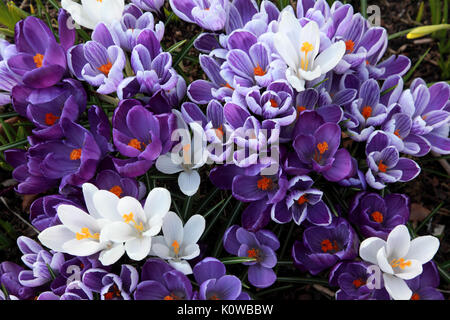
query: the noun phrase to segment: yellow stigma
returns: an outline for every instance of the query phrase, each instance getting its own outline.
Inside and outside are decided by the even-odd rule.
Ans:
[[[178,242],[175,240],[174,240],[171,246],[172,246],[174,251],[175,255],[178,255],[180,250],[180,246]]]
[[[311,43],[307,42],[303,42],[301,49],[301,52],[304,52],[305,54],[304,60],[302,57],[301,60],[301,67],[303,70],[307,70],[308,66],[308,53],[312,51],[314,47],[313,46]]]
[[[128,215],[126,214],[123,215],[124,222],[127,223],[133,222],[133,227],[139,231],[142,232],[144,229],[143,223],[141,222],[138,224],[134,219],[134,215],[131,211]]]
[[[94,233],[94,235],[91,234],[89,229],[85,227],[81,229],[81,234],[77,232],[76,235],[76,239],[79,240],[87,239],[91,238],[92,239],[99,240],[99,233]]]
[[[403,270],[406,266],[411,266],[411,261],[409,260],[406,261],[402,258],[398,258],[400,259],[393,259],[390,264],[393,268],[399,267]]]

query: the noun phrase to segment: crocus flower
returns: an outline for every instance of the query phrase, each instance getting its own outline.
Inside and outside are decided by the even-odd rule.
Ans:
[[[380,268],[383,274],[384,285],[391,297],[395,300],[409,300],[412,296],[413,292],[408,286],[405,280],[410,280],[422,274],[423,269],[422,265],[430,261],[438,250],[439,246],[439,241],[436,237],[430,236],[421,236],[411,240],[407,226],[401,225],[397,225],[389,234],[386,241],[376,237],[372,237],[364,240],[359,249],[359,255],[363,260],[376,265]]]
[[[0,39],[0,101],[0,105],[5,105],[11,103],[11,91],[15,85],[22,84],[21,77],[10,70],[7,64],[7,60],[11,57],[17,54],[16,46],[3,39]]]
[[[227,8],[230,2],[226,0],[206,0],[202,1],[196,0],[170,0],[170,4],[173,11],[179,18],[187,22],[194,23],[207,30],[216,31],[223,29],[227,18]]]
[[[41,293],[37,298],[37,300],[94,300],[93,292],[84,284],[80,281],[73,281],[66,287],[64,292],[60,296],[51,291],[46,291]]]
[[[163,0],[132,0],[132,3],[139,7],[141,9],[145,11],[150,11],[154,12],[159,13],[165,1]]]
[[[116,171],[110,170],[104,170],[98,173],[95,181],[95,185],[100,189],[109,191],[113,193],[120,198],[125,196],[129,196],[133,197],[137,199],[142,199],[146,191],[145,185],[139,182],[134,179],[120,176]]]
[[[276,281],[276,275],[272,268],[276,265],[277,259],[275,252],[279,247],[279,242],[275,234],[268,230],[260,230],[255,233],[250,232],[243,228],[236,225],[234,225],[225,232],[223,240],[223,244],[226,251],[231,254],[241,257],[253,258],[254,261],[242,263],[245,265],[249,266],[248,273],[248,279],[251,284],[259,288],[265,288],[270,286]]]
[[[132,259],[138,261],[143,260],[150,252],[152,244],[152,238],[160,232],[164,218],[171,206],[171,197],[169,191],[163,188],[155,188],[149,192],[143,207],[137,199],[130,197],[124,197],[119,199],[113,194],[105,190],[101,190],[93,197],[96,203],[104,203],[108,202],[109,212],[112,222],[106,225],[103,230],[105,238],[114,242],[120,245],[124,244],[125,250],[128,256]]]
[[[333,221],[329,226],[309,226],[303,233],[303,237],[302,241],[296,240],[292,249],[292,254],[294,261],[294,265],[302,271],[308,271],[312,274],[315,275],[328,268],[334,266],[337,262],[345,260],[353,260],[357,255],[357,249],[359,245],[359,241],[356,233],[347,221],[341,217]]]
[[[271,211],[271,218],[276,222],[281,223],[285,223],[289,222],[293,219],[296,224],[299,225],[306,219],[311,223],[317,225],[329,225],[333,219],[329,209],[322,199],[323,192],[317,189],[312,189],[313,181],[309,176],[298,176],[291,179],[288,186],[288,194],[285,201],[281,201],[273,205]]]
[[[281,19],[278,27],[278,31],[274,36],[274,45],[279,54],[288,66],[286,73],[286,78],[293,87],[298,91],[303,91],[305,88],[305,82],[316,79],[334,68],[344,56],[346,48],[344,41],[339,41],[332,44],[318,55],[321,41],[319,27],[315,21],[309,21],[303,28],[291,10],[284,10],[281,14]]]
[[[130,300],[135,289],[138,283],[139,277],[137,270],[132,265],[123,264],[121,267],[120,277],[113,273],[109,273],[103,269],[97,268],[93,268],[86,271],[83,275],[82,282],[91,290],[100,294],[101,300]]]
[[[383,198],[375,193],[369,193],[361,192],[355,196],[349,209],[349,220],[353,223],[358,226],[363,236],[367,237],[376,236],[385,240],[394,227],[401,224],[405,224],[409,218],[409,199],[406,195],[400,194],[388,194]]]
[[[236,276],[230,275],[226,275],[226,269],[224,264],[215,258],[209,257],[199,262],[194,266],[193,273],[196,281],[200,288],[195,294],[194,300],[249,300],[250,298],[247,293],[243,292],[241,281]]]
[[[368,269],[370,265],[364,262],[353,262],[345,261],[337,264],[331,271],[329,277],[329,282],[331,286],[337,286],[340,288],[336,293],[336,300],[389,300],[389,295],[384,288],[378,289],[370,289],[367,285],[367,281],[369,276]]]
[[[141,282],[137,286],[134,296],[134,300],[190,300],[192,297],[192,285],[188,278],[182,272],[178,271],[162,260],[158,259],[148,259],[142,268]]]
[[[61,4],[62,8],[68,11],[76,23],[89,29],[94,29],[99,22],[110,23],[120,20],[125,6],[124,0],[113,0],[91,1],[82,0],[80,4],[71,0],[62,0]]]
[[[440,279],[439,273],[436,265],[432,260],[423,265],[423,270],[422,274],[410,280],[406,280],[408,286],[412,291],[411,300],[444,300],[443,294],[436,289],[439,285]]]
[[[192,270],[187,260],[190,260],[196,257],[200,254],[200,249],[197,243],[201,236],[205,228],[205,219],[200,215],[193,215],[186,223],[184,227],[181,220],[175,212],[168,212],[164,218],[162,228],[163,236],[155,236],[152,247],[152,254],[169,261],[168,262],[173,268],[186,274],[191,274]]]
[[[9,58],[7,63],[10,70],[22,77],[23,84],[33,88],[46,88],[54,85],[61,80],[66,71],[66,56],[63,47],[57,43],[53,34],[47,25],[42,21],[35,17],[31,16],[18,22],[16,26],[15,38],[15,42],[18,54]]]
[[[399,153],[395,147],[391,145],[389,137],[381,131],[375,131],[369,138],[366,147],[367,162],[369,166],[368,170],[366,173],[366,182],[372,187],[376,189],[383,189],[386,183],[393,183],[398,181],[403,182],[409,181],[415,178],[420,172],[420,168],[415,161],[411,160],[411,159],[399,157]]]
[[[35,289],[31,287],[22,285],[19,280],[19,275],[24,269],[24,268],[12,262],[7,261],[0,263],[0,284],[6,291],[9,297],[1,296],[4,290],[0,290],[0,300],[6,300],[7,298],[10,300],[18,299],[23,300],[33,298],[35,291]]]
[[[118,172],[127,177],[135,177],[144,174],[154,163],[159,156],[168,152],[172,146],[171,136],[176,124],[175,116],[171,114],[154,115],[144,107],[137,100],[123,100],[116,109],[112,120],[113,126],[113,135],[114,143],[120,153],[131,159],[114,159],[113,161]]]

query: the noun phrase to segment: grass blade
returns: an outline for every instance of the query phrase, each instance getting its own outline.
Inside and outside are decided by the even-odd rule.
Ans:
[[[432,48],[428,48],[426,52],[422,55],[413,67],[414,68],[411,68],[407,74],[403,79],[405,83],[409,80],[415,71],[420,65],[424,59],[431,49]]]
[[[439,210],[444,204],[444,201],[443,201],[434,209],[433,210],[422,222],[418,227],[414,230],[416,234],[417,234],[419,230],[425,226],[430,220]]]

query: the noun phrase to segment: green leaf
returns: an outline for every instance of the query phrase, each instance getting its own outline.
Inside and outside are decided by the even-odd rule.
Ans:
[[[360,2],[361,12],[362,16],[366,19],[367,19],[367,0],[361,0]]]
[[[16,141],[15,136],[14,130],[9,123],[6,123],[1,117],[0,119],[0,123],[9,141],[9,143],[12,143]]]
[[[328,285],[328,281],[324,279],[316,278],[311,278],[291,277],[278,277],[277,280],[279,282],[295,283],[306,284],[315,284]]]
[[[172,53],[174,51],[179,48],[186,43],[187,40],[185,39],[176,43],[166,50],[168,53]]]
[[[407,33],[407,39],[414,39],[418,38],[443,30],[449,30],[450,28],[450,24],[439,24],[435,25],[432,25],[422,26],[414,28]]]
[[[191,48],[192,48],[195,41],[198,37],[200,35],[197,35],[191,39],[183,48],[181,51],[176,57],[174,61],[173,66],[174,68],[178,66],[179,64],[187,54]]]
[[[434,208],[432,212],[422,221],[420,225],[419,224],[415,230],[416,235],[417,234],[419,230],[425,226],[430,220],[439,210],[444,204],[446,202],[442,201],[438,206]]]
[[[419,23],[421,22],[423,16],[424,8],[424,3],[423,0],[420,4],[419,8],[415,21]]]
[[[28,143],[28,141],[27,139],[23,139],[16,142],[0,146],[0,151],[2,151],[14,148],[20,147]]]
[[[403,79],[405,83],[409,80],[414,73],[415,71],[420,65],[424,59],[431,49],[432,48],[428,48],[426,52],[422,55],[416,63],[409,71],[404,77]]]
[[[230,258],[224,258],[220,260],[223,264],[238,264],[248,262],[253,262],[257,260],[255,258],[241,257],[232,257]]]

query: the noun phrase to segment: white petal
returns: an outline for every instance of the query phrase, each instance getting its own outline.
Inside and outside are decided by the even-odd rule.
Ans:
[[[387,256],[389,259],[405,257],[409,250],[410,246],[410,237],[408,229],[405,225],[398,225],[391,231],[387,238],[386,251]]]
[[[197,191],[199,187],[200,183],[200,176],[197,171],[193,170],[189,171],[185,171],[181,172],[178,178],[178,182],[180,189],[185,195],[190,196],[194,195]]]
[[[409,251],[404,259],[414,259],[419,261],[424,264],[431,260],[439,249],[440,243],[438,238],[431,236],[421,236],[416,238],[411,241]]]
[[[378,264],[377,259],[377,255],[378,251],[386,245],[385,241],[379,238],[375,237],[371,237],[371,238],[366,239],[361,243],[359,251],[359,254],[362,259],[373,264]]]
[[[104,190],[99,190],[94,194],[93,199],[94,204],[95,208],[99,215],[103,217],[112,221],[121,220],[122,218],[118,212],[117,207],[119,199],[116,195],[111,192]]]
[[[286,78],[291,85],[296,91],[300,92],[305,90],[305,80],[299,78],[292,69],[290,69],[290,68],[286,70]]]
[[[409,288],[404,280],[392,275],[387,274],[383,274],[384,285],[390,296],[395,300],[410,300],[412,293],[411,289]]]
[[[127,223],[117,221],[119,222],[113,222],[109,224],[102,229],[100,239],[107,241],[113,241],[118,243],[122,243],[131,240],[137,236],[137,230],[133,227]]]
[[[82,188],[84,199],[88,212],[92,217],[97,218],[95,219],[100,218],[100,214],[97,211],[94,204],[93,199],[94,194],[99,190],[96,186],[90,183],[83,183]]]
[[[58,216],[63,225],[70,229],[73,233],[81,232],[81,228],[88,228],[91,233],[96,233],[100,231],[97,221],[92,217],[88,214],[79,208],[72,205],[67,205],[63,204],[58,206],[57,211]]]
[[[82,6],[79,4],[73,1],[69,0],[62,0],[61,3],[62,8],[64,8],[71,16],[75,22],[81,26],[85,27],[89,29],[94,29],[95,25],[96,25],[96,21],[92,20],[84,11]]]
[[[151,255],[154,255],[159,257],[163,259],[171,259],[174,257],[173,252],[166,244],[164,238],[160,236],[156,237],[154,237],[152,241]]]
[[[298,51],[293,46],[290,40],[286,34],[278,32],[274,36],[274,45],[278,53],[286,64],[291,68],[295,70],[299,68],[300,64],[300,57]]]
[[[381,270],[386,273],[393,274],[394,274],[394,271],[387,258],[386,253],[385,247],[383,247],[379,249],[377,253],[377,263]]]
[[[178,260],[180,261],[173,260],[169,260],[168,262],[172,267],[186,275],[192,274],[192,269],[188,262],[184,260]]]
[[[120,244],[116,244],[111,247],[110,249],[106,249],[101,252],[99,256],[99,260],[104,266],[108,266],[113,264],[119,260],[123,255],[125,253],[125,249],[123,244],[121,242]]]
[[[414,278],[418,276],[422,273],[423,269],[421,262],[417,260],[409,259],[405,259],[405,261],[410,265],[405,265],[403,269],[399,267],[395,268],[395,275],[400,278],[405,280],[409,280]]]
[[[186,260],[189,260],[194,258],[200,255],[200,249],[198,245],[196,244],[190,244],[184,248],[183,249],[181,257],[182,258]]]
[[[321,66],[317,64],[315,64],[312,70],[306,71],[302,69],[299,69],[298,72],[301,78],[307,81],[311,81],[316,79],[320,77],[324,72],[321,70]]]
[[[145,214],[149,220],[154,217],[163,218],[167,213],[170,209],[171,203],[171,197],[170,193],[167,189],[161,188],[155,188],[150,191],[147,197],[144,207]]]
[[[58,252],[65,252],[62,245],[66,242],[71,240],[75,238],[75,234],[69,229],[63,225],[58,225],[47,228],[41,232],[38,236],[39,241],[46,247]]]
[[[300,46],[302,34],[302,28],[300,23],[294,13],[290,10],[283,10],[281,14],[281,18],[278,27],[278,32],[284,34],[288,37],[290,42],[293,47]],[[276,44],[276,41],[273,43]]]
[[[159,171],[166,174],[172,174],[177,173],[181,171],[183,171],[183,167],[179,164],[173,162],[171,158],[170,153],[167,154],[159,156],[157,160],[155,165],[158,171]]]
[[[139,224],[141,222],[146,222],[147,218],[143,208],[142,207],[141,203],[136,199],[132,197],[127,196],[120,199],[119,200],[117,206],[117,210],[122,218],[123,219],[124,219],[124,215],[128,215],[133,214],[133,216],[135,223]]]
[[[125,249],[129,257],[134,260],[138,261],[142,260],[149,254],[151,247],[152,242],[152,238],[143,236],[144,237],[137,238],[130,240],[125,243]]]
[[[66,253],[76,256],[88,256],[96,253],[103,249],[103,245],[98,242],[98,241],[87,239],[80,240],[74,239],[64,242],[63,246],[64,252],[68,252]]]
[[[205,229],[205,220],[203,216],[196,214],[191,217],[186,223],[184,227],[184,234],[183,243],[184,245],[191,244],[195,244],[199,240]]]
[[[170,249],[175,240],[181,246],[183,242],[183,225],[181,220],[176,213],[169,211],[164,218],[162,228],[164,236],[165,242]]]
[[[319,55],[314,62],[314,66],[319,65],[321,69],[322,75],[333,69],[337,65],[344,55],[346,50],[346,46],[344,41],[338,41],[323,51]]]
[[[300,50],[303,45],[304,42],[307,42],[313,46],[313,51],[309,53],[308,52],[308,57],[307,57],[310,62],[314,60],[316,57],[320,47],[320,33],[318,25],[315,21],[311,20],[303,27],[301,34],[301,41],[298,49]]]

